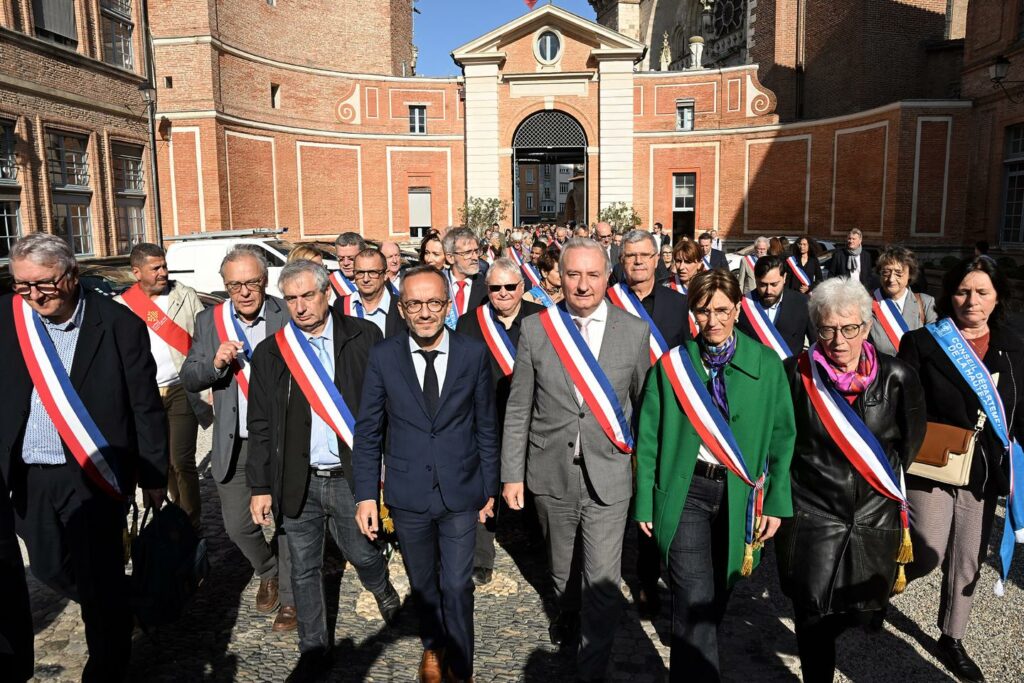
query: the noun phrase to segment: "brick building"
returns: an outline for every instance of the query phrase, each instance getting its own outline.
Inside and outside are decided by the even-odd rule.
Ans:
[[[146,101],[139,87],[146,81],[147,65],[140,26],[144,25],[140,4],[131,0],[0,0],[0,259],[5,259],[17,235],[43,230],[66,236],[78,254],[99,256],[126,252],[134,242],[156,239],[154,205],[150,194],[149,133]]]

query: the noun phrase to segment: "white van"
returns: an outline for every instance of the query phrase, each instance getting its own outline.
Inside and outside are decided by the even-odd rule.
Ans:
[[[277,284],[279,274],[286,262],[288,254],[296,245],[279,238],[283,230],[239,230],[207,233],[180,237],[164,238],[171,243],[166,252],[166,258],[170,277],[204,293],[224,293],[223,281],[219,273],[220,266],[224,256],[231,248],[239,244],[252,244],[262,249],[269,265],[267,293],[276,296],[281,296]],[[324,266],[329,270],[335,270],[339,267],[334,255],[324,251]]]

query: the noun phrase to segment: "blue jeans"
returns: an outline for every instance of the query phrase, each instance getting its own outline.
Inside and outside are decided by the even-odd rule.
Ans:
[[[323,563],[326,527],[330,526],[330,532],[345,558],[355,569],[363,586],[374,595],[381,595],[388,584],[388,574],[386,562],[380,550],[359,532],[355,519],[355,504],[352,492],[344,477],[322,478],[311,475],[305,504],[299,516],[294,518],[285,517],[283,524],[291,558],[291,578],[297,616],[300,652],[329,647],[334,639],[327,632],[326,603],[323,582]]]

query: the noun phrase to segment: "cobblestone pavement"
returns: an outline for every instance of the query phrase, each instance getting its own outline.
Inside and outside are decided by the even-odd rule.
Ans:
[[[210,575],[181,621],[135,640],[131,668],[133,681],[174,683],[244,681],[282,682],[298,660],[296,635],[271,632],[272,615],[259,615],[253,605],[257,582],[245,560],[224,534],[215,487],[204,457],[202,470],[203,520],[211,561]],[[548,643],[544,596],[550,595],[543,552],[527,536],[517,514],[508,512],[501,520],[494,582],[476,591],[476,680],[543,683],[573,681],[573,659]],[[362,591],[353,571],[345,571],[335,548],[327,562],[328,604],[337,606],[337,661],[327,681],[414,682],[421,650],[413,612],[408,602],[395,629],[385,630],[371,595]],[[883,632],[850,631],[839,640],[839,681],[952,681],[931,653],[938,632],[934,622],[939,583],[935,574],[912,585],[907,593],[894,600]],[[770,549],[754,576],[736,588],[723,629],[722,664],[726,681],[799,681],[790,605],[780,592]],[[1018,551],[1016,569],[1003,599],[991,593],[996,574],[991,562],[986,565],[979,585],[971,628],[965,643],[991,681],[1024,681],[1024,553]],[[635,542],[632,528],[627,536],[624,563],[626,607],[617,634],[609,668],[610,680],[651,683],[667,678],[670,627],[667,590],[662,589],[663,611],[653,623],[640,621],[629,601]],[[36,681],[78,681],[87,652],[78,607],[59,598],[29,576],[36,629]],[[409,587],[397,555],[391,563],[392,577],[399,591],[407,597]],[[199,435],[199,454],[209,451],[209,432]]]

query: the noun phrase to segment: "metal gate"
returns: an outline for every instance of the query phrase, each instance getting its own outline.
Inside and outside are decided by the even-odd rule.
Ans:
[[[526,118],[518,127],[513,137],[513,225],[520,224],[520,201],[519,172],[521,163],[541,164],[574,163],[583,163],[583,218],[582,222],[586,222],[587,192],[587,142],[585,132],[577,120],[568,114],[555,110],[549,110],[536,113]]]

